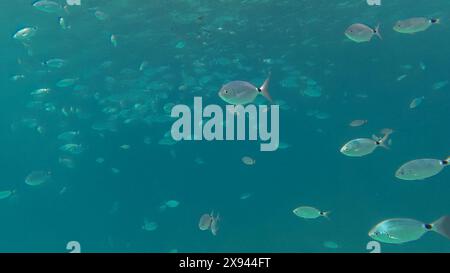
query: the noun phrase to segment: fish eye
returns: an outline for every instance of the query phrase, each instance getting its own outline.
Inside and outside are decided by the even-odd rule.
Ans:
[[[227,94],[228,94],[228,90],[224,89],[224,93]]]

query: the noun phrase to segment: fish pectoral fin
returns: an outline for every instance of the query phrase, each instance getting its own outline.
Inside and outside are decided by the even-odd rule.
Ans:
[[[386,235],[391,239],[397,240],[400,239],[392,235],[388,234]]]

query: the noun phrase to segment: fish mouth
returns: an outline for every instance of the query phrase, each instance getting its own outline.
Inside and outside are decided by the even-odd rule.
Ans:
[[[218,93],[218,95],[222,100],[226,101],[226,97],[224,95],[220,90]]]
[[[403,172],[401,170],[397,170],[395,173],[395,177],[401,179],[402,179]]]

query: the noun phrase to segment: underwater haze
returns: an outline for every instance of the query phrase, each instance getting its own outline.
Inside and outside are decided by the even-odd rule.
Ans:
[[[368,253],[367,244],[372,241],[380,242],[381,252],[450,252],[450,225],[433,224],[432,232],[427,232],[427,225],[450,213],[450,168],[446,168],[450,154],[450,73],[450,3],[446,0],[382,0],[380,5],[369,5],[365,0],[45,0],[0,0],[0,88],[0,142],[3,148],[0,154],[0,252],[70,252],[66,247],[70,241],[78,241],[82,252],[359,252]],[[270,76],[270,96],[280,108],[279,123],[280,146],[274,152],[260,151],[260,141],[174,141],[170,132],[175,119],[171,117],[171,107],[181,104],[192,106],[195,97],[202,97],[204,104],[228,105],[217,93],[227,83],[240,79],[258,87]],[[394,218],[414,219],[424,223],[416,227],[394,226],[399,230],[383,229],[383,235],[390,240],[407,238],[405,243],[391,243],[369,236],[369,231],[379,223]],[[421,174],[439,173],[420,180],[405,180],[395,174],[405,162],[424,158],[437,159],[432,167],[421,166]],[[362,137],[374,150],[363,156],[355,156],[343,149],[344,144]],[[394,28],[398,21],[416,17],[408,27]],[[271,104],[262,96],[257,96],[255,104]],[[426,233],[418,239],[411,235],[419,230]],[[362,30],[356,38],[349,30]]]

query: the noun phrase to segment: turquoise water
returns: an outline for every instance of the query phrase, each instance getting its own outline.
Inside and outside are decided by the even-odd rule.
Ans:
[[[83,252],[367,252],[368,231],[382,220],[397,217],[413,218],[429,223],[450,212],[450,169],[424,181],[402,181],[394,177],[395,170],[406,161],[427,157],[443,159],[450,155],[448,118],[450,110],[450,85],[435,86],[449,80],[450,28],[450,4],[445,0],[383,0],[380,7],[370,7],[364,0],[258,0],[200,1],[82,0],[81,6],[71,6],[57,14],[37,10],[29,0],[0,1],[1,77],[0,139],[3,147],[0,156],[0,190],[16,190],[12,196],[0,201],[0,252],[65,252],[68,241],[78,241]],[[233,80],[246,80],[259,87],[270,71],[272,75],[270,91],[276,101],[283,104],[280,114],[280,139],[290,147],[272,152],[260,152],[258,142],[172,142],[160,142],[173,124],[166,111],[172,104],[192,104],[194,96],[202,96],[205,104],[226,105],[216,94],[222,85]],[[382,128],[393,128],[391,150],[377,149],[370,155],[360,158],[346,157],[338,151],[348,140],[378,134]],[[381,244],[382,252],[450,252],[450,241],[434,232],[416,241],[400,245]],[[415,16],[440,18],[442,22],[424,32],[411,35],[397,33],[391,28],[396,21]],[[368,43],[355,44],[344,36],[345,29],[356,21],[373,27],[380,23],[383,41],[375,37]],[[305,220],[295,216],[291,210],[301,205],[308,205],[331,212],[330,219]],[[221,215],[220,229],[216,236],[197,227],[201,215],[212,211]],[[80,132],[72,142],[83,145],[81,154],[70,154],[59,149],[65,142],[57,136],[66,131]],[[33,171],[51,172],[51,180],[38,186],[26,185],[25,178]],[[25,45],[11,37],[19,30],[29,26],[37,26],[37,33]],[[63,68],[51,68],[41,63],[53,58],[62,58],[68,62]],[[308,80],[321,90],[319,98],[305,95]],[[74,85],[61,88],[55,84],[65,78],[77,79]],[[410,101],[421,96],[426,97],[416,109],[409,109]],[[350,127],[349,123],[356,119],[369,120],[363,127]],[[248,155],[257,161],[253,166],[244,165],[240,159]],[[178,207],[160,209],[167,200],[178,200]],[[29,94],[39,88],[50,88],[41,98]],[[158,224],[154,231],[143,230],[145,220]],[[70,29],[62,29],[58,20],[61,15]],[[326,241],[336,242],[338,249],[324,247]],[[103,21],[95,17],[99,10],[108,16]],[[68,167],[60,162],[62,155],[71,162]],[[12,80],[13,75],[24,75],[24,79]],[[116,37],[117,47],[111,41],[111,35]],[[247,193],[251,196],[243,201],[240,197]]]

